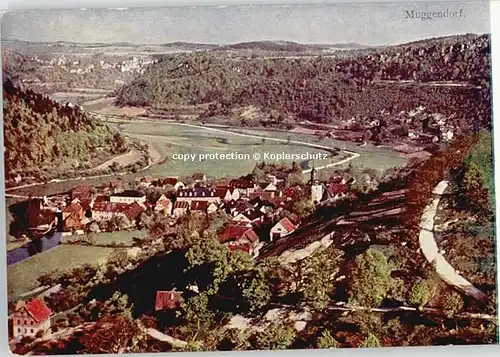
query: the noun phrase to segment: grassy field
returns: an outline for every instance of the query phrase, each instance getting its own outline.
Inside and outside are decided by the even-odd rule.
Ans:
[[[108,125],[116,127],[124,134],[152,145],[155,150],[166,160],[140,173],[119,176],[128,183],[146,174],[155,177],[177,176],[182,177],[201,171],[206,173],[207,177],[237,177],[249,173],[257,162],[251,158],[253,153],[314,153],[323,153],[327,151],[296,144],[290,144],[257,138],[244,137],[206,129],[179,125],[172,123],[154,123],[109,121]],[[329,139],[318,140],[315,136],[275,130],[267,130],[223,127],[222,130],[264,137],[295,140],[326,146],[349,150],[359,153],[361,156],[345,164],[337,166],[329,170],[346,168],[349,164],[377,169],[384,169],[405,164],[407,160],[405,156],[397,153],[387,148],[377,148],[371,145],[361,147],[355,143]],[[83,180],[79,179],[16,190],[12,192],[21,195],[49,195],[68,191],[73,187],[83,182],[95,185],[108,182],[112,177]],[[173,160],[171,154],[205,154],[214,152],[221,153],[227,153],[236,152],[250,155],[250,160],[208,160],[200,161],[198,156],[192,161]],[[315,160],[315,167],[323,166],[341,160],[342,155],[321,160]],[[290,163],[291,160],[282,160]]]
[[[116,250],[113,248],[107,248],[73,245],[61,245],[53,249],[36,255],[29,259],[7,267],[8,283],[8,296],[11,298],[20,294],[30,291],[38,286],[37,279],[41,275],[55,271],[70,270],[84,264],[97,264],[102,260],[108,258],[111,253]]]
[[[232,177],[247,174],[252,170],[256,162],[251,156],[255,153],[269,153],[280,154],[284,152],[297,154],[310,153],[327,153],[326,151],[298,145],[262,140],[258,138],[243,137],[231,134],[192,127],[183,126],[169,123],[162,124],[136,123],[120,124],[121,131],[125,134],[142,139],[146,139],[156,142],[168,156],[167,162],[153,167],[148,172],[154,176],[183,176],[202,171],[213,177]],[[198,156],[192,161],[173,160],[171,154],[188,154],[233,153],[250,154],[250,159],[240,160],[200,160]],[[333,161],[320,159],[315,162],[316,166],[325,165]],[[290,163],[294,160],[281,160]]]
[[[143,238],[147,237],[147,231],[135,230],[131,231],[104,232],[103,232],[92,235],[95,237],[95,244],[103,245],[115,243],[122,243],[128,246],[132,246],[133,238]],[[62,239],[63,242],[68,242],[80,239],[83,237],[81,236],[67,236]]]

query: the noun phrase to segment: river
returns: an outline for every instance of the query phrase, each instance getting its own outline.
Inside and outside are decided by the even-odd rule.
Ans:
[[[32,240],[32,241],[20,247],[7,252],[7,265],[9,266],[14,264],[25,260],[37,254],[42,252],[47,251],[56,247],[61,243],[62,233],[60,232],[56,232],[51,235],[44,236],[41,238]]]

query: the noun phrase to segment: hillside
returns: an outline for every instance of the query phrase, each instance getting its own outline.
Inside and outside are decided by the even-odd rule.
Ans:
[[[9,176],[19,173],[27,175],[53,177],[71,170],[79,170],[91,168],[96,164],[103,162],[111,156],[126,151],[124,139],[105,125],[94,121],[77,107],[61,105],[41,95],[29,90],[23,91],[14,87],[8,80],[4,85],[4,120],[5,172]]]
[[[121,105],[148,106],[159,108],[174,104],[193,104],[212,103],[211,110],[205,114],[210,116],[230,113],[228,109],[252,105],[268,112],[273,110],[294,120],[308,120],[317,122],[338,123],[360,115],[371,120],[380,118],[382,110],[390,115],[412,110],[423,104],[430,112],[453,117],[456,122],[477,124],[482,127],[488,127],[490,122],[490,35],[465,35],[418,42],[375,50],[355,51],[347,58],[341,59],[333,57],[297,58],[259,58],[237,59],[203,53],[186,54],[168,57],[148,67],[143,75],[137,77],[117,91],[117,103]],[[409,86],[405,83],[386,83],[404,80],[416,85]]]

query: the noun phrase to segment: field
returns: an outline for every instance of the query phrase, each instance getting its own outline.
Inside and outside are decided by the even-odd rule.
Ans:
[[[92,235],[95,239],[95,244],[104,245],[116,243],[122,243],[128,246],[131,246],[133,242],[133,238],[143,238],[147,237],[147,231],[134,230],[132,231],[103,232]],[[67,242],[77,240],[83,236],[69,236],[67,237],[63,237],[63,242]]]
[[[23,293],[27,292],[37,287],[37,278],[42,275],[57,270],[70,270],[84,264],[97,264],[102,260],[108,258],[115,249],[111,248],[94,247],[73,245],[61,245],[53,249],[36,255],[29,259],[10,266],[7,268],[8,280],[8,296],[11,298]]]
[[[229,127],[211,128],[195,126],[195,122],[190,126],[169,122],[137,122],[109,120],[108,124],[120,130],[124,135],[148,143],[161,158],[161,162],[144,171],[135,174],[131,173],[120,177],[126,181],[132,181],[144,175],[151,175],[155,177],[177,176],[181,177],[190,175],[195,172],[205,172],[208,177],[237,177],[249,173],[257,162],[251,158],[253,153],[272,153],[276,154],[287,153],[328,153],[324,150],[292,143],[288,144],[287,140],[300,141],[317,145],[343,149],[358,153],[360,156],[346,163],[332,167],[328,170],[345,168],[350,164],[357,166],[379,169],[385,169],[395,166],[405,164],[408,158],[387,148],[377,148],[371,145],[362,147],[355,143],[329,139],[318,140],[315,136],[275,130],[250,129]],[[9,192],[21,195],[49,195],[64,192],[81,183],[81,179],[62,181],[39,186],[19,189]],[[215,153],[227,153],[236,152],[250,155],[250,160],[206,160],[200,161],[198,154]],[[341,152],[339,156],[314,161],[315,167],[319,167],[339,161],[346,157]],[[173,153],[178,154],[196,154],[195,161],[172,160]],[[84,180],[90,184],[101,184],[109,181],[112,177],[102,177]],[[302,163],[303,170],[311,167],[306,163]],[[257,136],[257,138],[242,136],[240,134]],[[272,138],[283,140],[285,142],[273,141]],[[291,163],[292,159],[281,161]],[[264,140],[259,137],[268,137]]]

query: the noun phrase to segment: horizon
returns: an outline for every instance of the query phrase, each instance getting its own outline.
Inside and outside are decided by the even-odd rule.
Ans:
[[[8,12],[2,18],[2,39],[35,42],[68,42],[89,44],[94,43],[128,43],[136,45],[154,45],[178,42],[217,45],[229,45],[239,43],[261,41],[285,41],[312,45],[354,43],[370,46],[389,46],[429,38],[471,33],[490,33],[489,3],[483,1],[465,2],[455,1],[418,3],[314,4],[240,6],[235,5],[196,7],[129,8],[121,10],[106,8],[37,10]],[[405,18],[405,12],[415,11],[416,13],[454,11],[463,8],[464,18],[442,18],[424,21],[418,18]]]
[[[410,41],[393,44],[369,45],[363,43],[355,42],[321,43],[307,43],[276,39],[270,39],[237,42],[225,44],[193,42],[188,42],[180,40],[162,43],[143,43],[121,42],[81,42],[60,40],[58,41],[36,41],[22,40],[15,38],[1,38],[1,41],[8,42],[20,42],[29,45],[69,44],[74,45],[100,45],[111,46],[115,45],[128,46],[162,46],[179,44],[223,47],[249,43],[285,43],[309,46],[336,46],[352,44],[362,46],[368,48],[399,46],[419,41],[448,38],[458,36],[476,36],[491,35],[491,32],[484,32],[480,33],[459,33],[442,36],[425,37]]]

